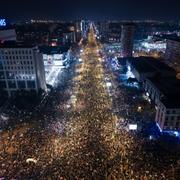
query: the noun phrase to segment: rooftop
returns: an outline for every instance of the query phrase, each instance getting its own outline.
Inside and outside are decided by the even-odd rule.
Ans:
[[[143,57],[134,57],[126,58],[126,60],[130,62],[132,66],[134,66],[135,69],[141,73],[151,72],[158,73],[166,72],[170,72],[174,73],[174,75],[176,74],[175,70],[164,63],[162,59],[158,59],[151,57],[145,57],[141,56]]]
[[[41,53],[50,55],[55,54],[61,54],[67,52],[69,50],[69,46],[40,46],[39,49]]]
[[[167,108],[179,109],[180,107],[180,99],[179,101],[180,97],[180,93],[176,93],[174,94],[167,94],[164,98],[163,97],[161,101],[165,106]]]
[[[159,76],[157,77],[148,78],[154,85],[156,87],[165,95],[170,94],[174,94],[179,93],[180,95],[180,80],[178,79],[175,78],[177,77],[168,77],[164,78],[164,77]]]
[[[32,48],[36,46],[32,44],[27,44],[23,42],[11,41],[5,41],[1,43],[0,44],[0,48]]]
[[[178,34],[163,34],[159,35],[154,35],[155,38],[162,39],[170,40],[180,42],[180,37],[178,36],[176,35]]]

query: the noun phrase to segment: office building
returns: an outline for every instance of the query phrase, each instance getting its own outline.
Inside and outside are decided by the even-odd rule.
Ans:
[[[131,23],[126,24],[122,25],[121,30],[121,56],[124,57],[131,57],[133,52],[133,45],[134,39],[135,25]]]
[[[9,41],[16,41],[17,37],[16,39],[16,34],[15,29],[9,28],[11,29],[8,28],[6,29],[1,29],[0,32],[0,42]]]
[[[167,39],[167,44],[165,54],[165,56],[164,56],[167,63],[172,66],[178,71],[180,72],[180,38],[170,38],[172,39]]]
[[[6,94],[9,96],[13,96],[16,92],[18,90],[34,90],[38,91],[41,89],[46,90],[45,74],[43,61],[43,57],[42,55],[35,46],[31,45],[26,45],[21,43],[13,42],[5,42],[1,44],[0,45],[0,88],[4,90],[8,93]]]
[[[155,77],[153,76],[170,77],[175,77],[176,75],[176,74],[175,70],[164,63],[164,60],[160,59],[156,59],[152,57],[131,57],[127,58],[123,58],[119,60],[122,61],[126,60],[126,63],[129,69],[131,69],[132,72],[137,80],[142,83],[143,87],[144,86],[146,79],[146,78]]]
[[[76,42],[76,35],[75,31],[73,31],[71,32],[63,33],[63,44],[71,44]]]
[[[179,102],[180,97],[180,93],[173,93],[175,94],[170,94],[160,100],[158,104],[156,113],[156,117],[155,119],[157,124],[161,131],[165,131],[170,132],[176,135],[180,130],[180,100]]]

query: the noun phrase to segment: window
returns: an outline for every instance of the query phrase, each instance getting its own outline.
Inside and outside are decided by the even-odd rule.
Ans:
[[[0,79],[5,79],[5,76],[3,71],[0,71]]]
[[[1,60],[0,62],[0,70],[4,69],[3,68],[3,64]]]
[[[165,121],[164,124],[164,126],[167,126],[168,125],[168,121]]]
[[[6,88],[6,82],[4,81],[0,81],[0,89]]]
[[[35,81],[27,81],[27,87],[30,89],[34,89],[35,87]]]
[[[15,81],[8,81],[8,84],[9,88],[16,88],[16,85]]]
[[[10,72],[7,71],[6,73],[7,79],[14,79],[14,74]]]
[[[177,112],[174,110],[171,112],[174,114]]]
[[[17,81],[18,87],[20,89],[25,89],[26,85],[25,87],[25,81]]]

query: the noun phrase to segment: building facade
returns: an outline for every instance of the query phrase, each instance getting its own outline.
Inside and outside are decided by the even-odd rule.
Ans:
[[[124,24],[123,26],[122,24],[121,31],[121,53],[122,57],[131,57],[133,52],[133,48],[134,38],[135,27],[134,24]]]
[[[180,39],[167,39],[167,44],[165,54],[165,59],[167,63],[174,67],[179,71],[180,71]]]
[[[14,42],[12,43],[4,43],[0,45],[0,89],[5,90],[8,96],[13,96],[16,92],[18,90],[35,90],[37,91],[41,89],[46,90],[46,86],[45,75],[43,60],[42,54],[38,51],[37,47],[20,44]]]
[[[177,104],[173,102],[171,105],[172,99],[169,101],[159,101],[157,108],[156,115],[156,119],[155,117],[156,122],[158,125],[161,131],[174,131],[172,132],[180,131],[180,104]]]

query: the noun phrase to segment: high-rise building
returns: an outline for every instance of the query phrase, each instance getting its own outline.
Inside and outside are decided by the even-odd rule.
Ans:
[[[166,48],[165,57],[166,62],[176,68],[177,68],[178,71],[178,68],[180,72],[180,39],[167,39],[167,44]]]
[[[129,23],[127,24],[123,24],[121,28],[122,28],[121,33],[121,53],[122,57],[131,57],[132,55],[133,49],[134,33],[135,29],[135,25],[133,23]]]
[[[88,31],[90,22],[88,21],[86,21],[82,20],[81,23],[81,27],[82,37],[86,38],[87,36]]]
[[[15,42],[5,42],[1,44],[0,45],[0,89],[6,91],[8,96],[13,96],[16,92],[18,90],[34,90],[38,91],[41,89],[46,90],[45,72],[44,70],[43,57],[41,53],[39,53],[39,51],[36,46],[22,44]]]

